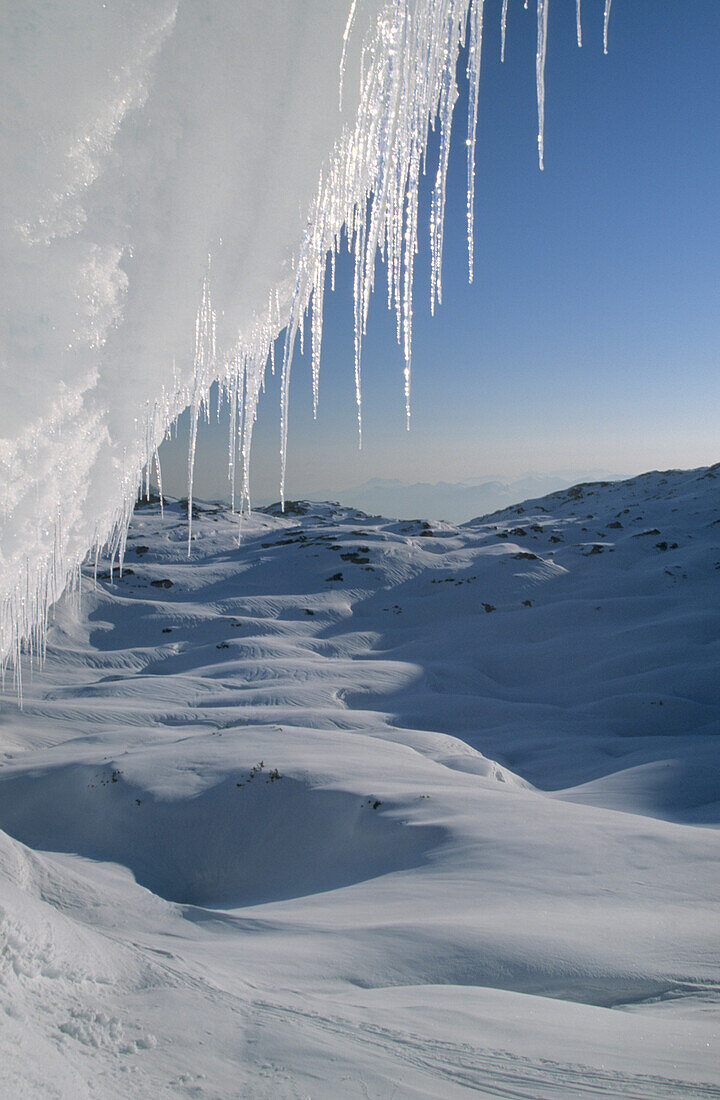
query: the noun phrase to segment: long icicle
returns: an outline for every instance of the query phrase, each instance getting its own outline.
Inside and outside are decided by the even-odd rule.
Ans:
[[[503,0],[501,14],[501,63],[504,63],[505,57],[506,33],[507,22],[508,0]]]
[[[544,126],[545,104],[545,69],[547,42],[547,29],[549,0],[537,0],[537,40],[536,63],[537,104],[538,116],[538,154],[540,171],[544,170]]]
[[[608,52],[608,33],[610,13],[612,0],[605,0],[604,18],[603,25],[603,51],[606,56]]]
[[[474,206],[475,184],[475,158],[482,48],[484,0],[475,0],[471,13],[467,73],[469,84],[469,100],[467,144],[467,218],[469,282],[473,283],[474,271]],[[504,18],[507,4],[505,0],[503,11]],[[504,54],[504,28],[502,49]]]
[[[576,0],[576,30],[577,44],[580,49],[582,46],[582,31],[581,8],[581,0]]]

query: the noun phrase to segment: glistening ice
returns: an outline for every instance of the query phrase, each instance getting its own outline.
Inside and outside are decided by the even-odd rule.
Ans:
[[[0,41],[3,162],[0,247],[5,278],[0,327],[0,663],[42,650],[49,608],[87,557],[107,543],[122,557],[124,535],[141,479],[178,414],[190,405],[194,427],[215,381],[230,405],[229,467],[241,507],[250,505],[249,458],[262,381],[272,343],[283,332],[281,442],[284,471],[292,348],[310,313],[314,394],[317,400],[326,269],[346,232],[354,254],[356,388],[361,432],[361,353],[378,249],[387,258],[388,294],[404,353],[407,417],[410,409],[414,263],[418,238],[418,192],[430,125],[440,126],[440,153],[431,204],[431,306],[441,298],[445,188],[458,56],[466,45],[470,96],[468,146],[468,227],[471,278],[474,156],[485,0],[257,0],[214,0],[212,5],[169,0],[6,0]],[[549,0],[537,0],[539,153],[542,166],[545,56]],[[505,42],[507,4],[497,5]],[[188,462],[191,496],[194,437]]]

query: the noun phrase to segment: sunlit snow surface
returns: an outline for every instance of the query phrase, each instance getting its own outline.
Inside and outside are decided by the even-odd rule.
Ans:
[[[418,186],[430,123],[438,120],[441,144],[430,209],[431,305],[441,297],[441,263],[451,116],[457,96],[456,62],[466,37],[470,99],[468,146],[468,226],[472,272],[473,175],[484,0],[242,0],[107,0],[4,0],[0,28],[0,134],[3,169],[0,229],[3,292],[0,304],[0,664],[24,644],[41,651],[47,610],[88,553],[110,538],[122,556],[124,532],[138,482],[179,411],[192,405],[194,426],[211,383],[220,379],[231,410],[229,457],[233,487],[238,463],[238,498],[248,503],[250,443],[268,351],[274,338],[285,329],[280,443],[285,460],[289,376],[295,339],[303,341],[305,313],[311,311],[314,390],[317,395],[325,266],[346,233],[355,254],[356,388],[360,431],[360,354],[378,249],[386,254],[389,298],[405,355],[406,400],[409,418],[413,270],[418,237]],[[547,0],[538,0],[537,83],[541,166]]]
[[[720,1096],[720,846],[720,525],[720,469],[710,468],[570,489],[460,527],[372,518],[335,505],[303,503],[254,515],[239,548],[229,513],[201,505],[194,523],[193,560],[186,560],[187,516],[181,505],[139,508],[131,526],[125,576],[111,580],[102,561],[96,589],[89,569],[80,604],[67,595],[60,603],[45,666],[27,686],[24,712],[8,701],[0,720],[0,1094],[14,1097],[402,1098],[471,1096],[685,1098]]]

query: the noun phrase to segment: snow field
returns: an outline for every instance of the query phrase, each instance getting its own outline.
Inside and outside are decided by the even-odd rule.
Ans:
[[[394,522],[330,505],[300,504],[244,520],[239,547],[236,522],[220,509],[198,508],[192,559],[185,558],[187,521],[181,505],[137,509],[122,578],[88,575],[83,602],[60,605],[46,664],[29,685],[23,712],[8,702],[1,713],[2,928],[3,1088],[8,1095],[233,1097],[718,1096],[718,747],[720,692],[716,677],[720,548],[717,471],[712,468],[571,490],[460,527]]]

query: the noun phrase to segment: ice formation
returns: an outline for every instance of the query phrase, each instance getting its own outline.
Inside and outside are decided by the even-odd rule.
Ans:
[[[430,126],[439,125],[440,153],[430,212],[432,306],[440,300],[446,177],[458,55],[466,44],[470,93],[467,209],[470,277],[473,269],[473,183],[484,0],[251,0],[216,0],[210,5],[171,0],[4,0],[0,41],[4,181],[0,243],[5,279],[0,324],[0,664],[18,663],[21,651],[41,652],[49,608],[87,557],[108,541],[122,559],[124,533],[141,480],[171,424],[189,404],[195,426],[216,380],[230,406],[229,466],[233,490],[240,469],[239,501],[249,504],[249,455],[263,376],[275,338],[283,332],[281,436],[285,464],[289,378],[295,344],[310,313],[314,396],[317,401],[325,275],[345,232],[354,253],[356,385],[361,430],[361,354],[378,250],[386,259],[389,296],[405,358],[405,395],[409,419],[414,268],[418,236],[418,188]],[[549,0],[537,0],[538,147],[542,168],[545,56]],[[508,4],[502,0],[503,52]],[[194,433],[188,467],[191,494]],[[605,41],[611,0],[605,0]]]

